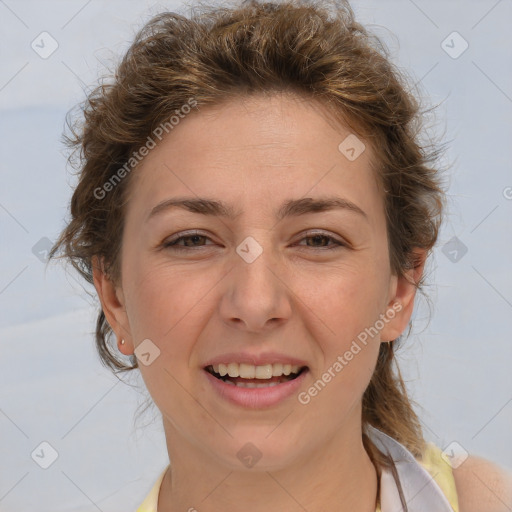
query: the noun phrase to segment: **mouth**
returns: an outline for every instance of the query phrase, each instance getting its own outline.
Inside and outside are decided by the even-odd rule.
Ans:
[[[259,388],[272,387],[295,379],[308,370],[308,366],[302,366],[287,364],[269,364],[257,366],[247,364],[229,363],[228,364],[208,365],[203,369],[219,380],[229,385],[246,388]]]

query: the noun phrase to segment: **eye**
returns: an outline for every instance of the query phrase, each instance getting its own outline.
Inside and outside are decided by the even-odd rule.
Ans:
[[[199,249],[209,245],[216,245],[209,237],[203,233],[194,231],[187,233],[179,233],[167,240],[162,245],[163,247],[174,251],[186,251],[192,249]],[[330,235],[320,232],[312,232],[298,241],[297,246],[323,250],[331,250],[346,247],[346,243]],[[304,240],[306,244],[301,244]],[[207,241],[212,242],[208,244]]]
[[[212,240],[207,236],[199,232],[191,232],[187,234],[186,233],[178,234],[180,236],[175,236],[167,240],[161,245],[165,248],[178,251],[204,247],[206,245],[213,245],[211,244],[206,244],[206,240]]]
[[[327,250],[338,249],[347,245],[344,242],[330,235],[326,234],[322,232],[313,232],[302,238],[299,242],[306,241],[306,247],[311,247],[315,249]]]

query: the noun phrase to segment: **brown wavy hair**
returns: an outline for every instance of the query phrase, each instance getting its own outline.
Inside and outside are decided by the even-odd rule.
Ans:
[[[88,283],[92,283],[92,257],[97,256],[104,262],[104,271],[116,284],[120,278],[120,250],[123,234],[124,211],[135,169],[100,199],[95,192],[113,177],[146,142],[153,131],[193,99],[198,106],[215,105],[241,95],[291,92],[319,101],[335,116],[371,145],[376,158],[376,171],[384,194],[391,269],[398,276],[419,265],[414,248],[424,249],[429,253],[436,242],[444,201],[437,159],[441,146],[419,141],[424,129],[418,96],[412,94],[406,75],[392,64],[385,44],[356,21],[350,5],[343,1],[328,0],[319,2],[294,0],[276,3],[249,1],[233,6],[199,6],[188,17],[168,12],[157,15],[142,28],[110,79],[102,81],[81,106],[79,119],[69,123],[71,134],[65,137],[69,145],[79,157],[75,162],[79,179],[70,203],[71,218],[50,252],[50,259],[62,252]],[[403,444],[416,456],[420,457],[425,446],[420,422],[409,399],[394,356],[399,339],[381,344],[375,371],[363,398],[362,425],[371,424]],[[113,333],[100,307],[96,327],[96,343],[102,363],[116,373],[138,368],[136,357],[131,356],[129,365],[119,358],[119,353],[108,344]],[[372,457],[386,463],[364,433],[363,440]]]

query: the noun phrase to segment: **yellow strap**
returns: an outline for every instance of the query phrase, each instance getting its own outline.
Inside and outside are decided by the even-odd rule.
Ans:
[[[168,465],[160,474],[157,480],[143,502],[139,507],[136,512],[156,512],[157,510],[158,500],[160,488],[162,481],[167,470]]]
[[[441,489],[455,512],[459,512],[459,507],[457,493],[452,468],[441,456],[442,450],[432,443],[427,443],[427,447],[423,455],[423,459],[420,463],[432,476]]]
[[[457,494],[452,469],[450,465],[441,458],[442,450],[432,443],[428,443],[422,459],[419,462],[430,474],[439,486],[445,495],[454,511],[459,512],[459,507]],[[149,494],[141,505],[136,512],[155,512],[157,505],[160,486],[167,468],[166,467],[155,483]],[[380,503],[376,506],[376,512],[381,512]]]
[[[442,450],[432,443],[428,443],[422,459],[418,461],[430,474],[439,486],[449,502],[454,512],[459,512],[459,506],[455,483],[451,466],[441,458]],[[376,512],[381,512],[380,503],[377,503]]]

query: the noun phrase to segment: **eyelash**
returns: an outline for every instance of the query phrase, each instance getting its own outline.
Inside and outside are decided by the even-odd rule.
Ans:
[[[194,237],[203,237],[209,240],[211,240],[208,236],[199,232],[192,232],[190,233],[185,233],[166,241],[162,244],[164,248],[176,251],[182,251],[195,250],[206,246],[190,246],[192,247],[178,245],[178,242]],[[326,239],[334,243],[331,247],[327,247],[301,246],[311,248],[315,250],[320,250],[324,251],[329,250],[335,250],[347,247],[347,244],[330,235],[317,232],[313,232],[302,238],[298,241],[319,237]]]

